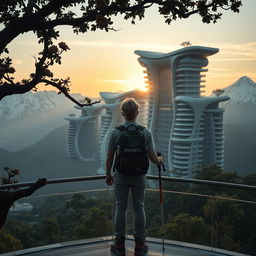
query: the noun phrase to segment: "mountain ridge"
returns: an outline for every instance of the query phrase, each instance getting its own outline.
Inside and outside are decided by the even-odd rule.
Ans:
[[[62,94],[58,94],[57,92],[53,91],[41,91],[36,93],[28,92],[24,94],[12,95],[8,96],[4,98],[0,101],[0,121],[11,121],[28,117],[32,115],[47,115],[48,112],[60,112],[66,109],[71,109],[75,104],[68,99]],[[80,100],[84,97],[80,94],[72,94],[73,97],[78,100]]]
[[[230,97],[230,100],[224,103],[224,105],[229,104],[242,104],[249,103],[256,104],[256,83],[250,78],[246,76],[242,76],[236,81],[232,84],[222,89],[224,91],[221,95]]]
[[[224,131],[225,135],[224,146],[225,150],[224,157],[224,170],[229,171],[236,171],[242,176],[256,171],[256,163],[254,153],[256,150],[256,137],[255,133],[256,127],[256,84],[253,80],[246,76],[243,76],[229,86],[223,89],[223,95],[229,96],[230,100],[220,103],[220,107],[224,109]]]
[[[65,117],[72,113],[76,113],[80,114],[80,110],[74,108],[75,103],[66,98],[63,94],[59,94],[55,91],[41,91],[36,93],[28,92],[24,94],[7,96],[0,101],[0,120],[1,124],[0,129],[0,147],[12,151],[16,151],[33,144],[40,140],[49,133],[60,126],[67,124]],[[75,99],[79,100],[83,99],[82,94],[71,94]]]

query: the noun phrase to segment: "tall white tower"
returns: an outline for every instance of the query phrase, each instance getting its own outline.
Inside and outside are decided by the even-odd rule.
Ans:
[[[218,49],[205,47],[194,46],[184,48],[167,54],[155,52],[139,51],[134,52],[140,56],[139,61],[142,66],[146,68],[147,77],[149,85],[149,108],[148,125],[153,135],[157,151],[161,151],[166,156],[167,164],[166,169],[171,170],[171,176],[192,177],[193,171],[198,170],[204,165],[216,163],[218,166],[223,167],[224,152],[223,117],[223,110],[218,107],[218,103],[230,99],[227,97],[202,97],[204,78],[204,72],[209,71],[204,68],[208,65],[208,61],[207,57],[218,52]]]
[[[65,119],[69,121],[68,131],[67,136],[67,155],[72,158],[76,158],[85,161],[93,161],[97,160],[97,153],[99,150],[99,144],[95,142],[99,140],[99,133],[101,126],[101,116],[103,112],[103,108],[101,104],[97,105],[81,107],[76,106],[74,107],[81,110],[81,116],[78,117],[71,115],[65,118]]]

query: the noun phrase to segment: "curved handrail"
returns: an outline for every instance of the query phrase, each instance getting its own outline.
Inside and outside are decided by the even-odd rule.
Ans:
[[[245,190],[256,191],[256,186],[242,184],[234,183],[222,182],[218,181],[206,180],[193,179],[183,178],[164,176],[162,176],[162,181],[177,182],[196,184],[215,186],[232,188]],[[68,178],[52,179],[47,180],[47,184],[67,183],[72,182],[88,181],[93,180],[101,180],[105,179],[105,175],[96,175],[94,176],[85,176]],[[27,182],[8,184],[0,185],[0,190],[4,189],[26,187],[31,185],[35,183],[35,181],[30,181],[32,182]],[[158,180],[159,178],[158,176],[152,175],[147,175],[147,179],[154,180]]]
[[[188,183],[197,184],[214,186],[225,187],[240,189],[245,190],[249,190],[256,191],[256,186],[242,184],[236,183],[221,182],[219,181],[205,180],[195,179],[183,178],[175,177],[163,176],[161,177],[163,181],[168,181],[177,182]],[[154,175],[148,175],[147,177],[148,179],[157,180],[159,179],[159,177]]]

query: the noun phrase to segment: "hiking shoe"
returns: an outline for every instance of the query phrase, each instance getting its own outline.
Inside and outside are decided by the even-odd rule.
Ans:
[[[136,243],[134,252],[134,256],[143,256],[146,252],[147,254],[148,248],[148,247],[145,243],[145,241],[137,241],[135,240]]]
[[[113,244],[111,246],[111,251],[115,253],[116,255],[121,256],[125,256],[125,237],[116,237]]]

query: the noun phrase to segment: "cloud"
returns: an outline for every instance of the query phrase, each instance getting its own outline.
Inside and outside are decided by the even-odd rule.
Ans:
[[[240,43],[232,43],[228,42],[222,43],[215,43],[209,44],[211,43],[206,43],[206,45],[211,45],[212,47],[216,47],[220,49],[219,53],[211,58],[211,61],[228,61],[241,62],[245,62],[256,61],[256,41],[252,42]]]
[[[93,47],[98,48],[96,47],[103,48],[128,48],[134,50],[138,49],[166,51],[168,52],[172,51],[177,50],[177,45],[167,45],[142,42],[140,43],[127,43],[115,41],[91,41],[75,40],[67,41],[67,43],[71,46],[78,46]]]
[[[230,71],[230,69],[224,68],[210,68],[210,70],[214,72],[215,71],[221,71],[225,72]]]
[[[146,84],[144,79],[142,75],[138,76],[132,76],[131,78],[123,79],[95,79],[98,81],[106,83],[110,83],[114,84],[123,85],[127,90],[136,89],[146,90],[147,85]]]
[[[215,72],[217,73],[212,73],[207,75],[208,78],[220,78],[229,77],[235,75],[232,73],[219,73]]]
[[[200,41],[192,44],[195,45],[218,48],[220,49],[219,53],[211,57],[211,61],[256,61],[256,41],[248,42],[244,43],[222,42],[207,42]],[[107,40],[96,40],[92,41],[88,40],[67,40],[67,44],[72,47],[72,46],[76,47],[77,46],[85,47],[102,48],[119,48],[135,50],[139,49],[144,50],[164,52],[170,52],[181,48],[180,44],[167,44],[147,42],[138,42],[140,43],[132,42],[128,43],[124,42]],[[38,45],[33,41],[29,42],[34,45]],[[20,44],[25,43],[21,41]],[[25,44],[28,44],[27,40]]]
[[[113,79],[97,79],[98,81],[110,83],[125,84],[129,84],[134,80],[128,79],[124,80],[123,78],[123,80]]]
[[[241,77],[243,76],[247,76],[251,78],[251,79],[255,79],[256,78],[256,74],[253,72],[246,72],[242,71],[238,72],[239,71],[235,72],[230,72],[224,73],[210,72],[207,76],[208,79],[206,80],[218,79],[222,78],[233,79],[233,81],[235,81]],[[224,84],[226,85],[222,85],[221,87],[225,87],[228,85]]]
[[[256,42],[247,42],[249,43],[235,44],[226,43],[220,46],[220,50],[221,49],[223,54],[229,54],[236,55],[249,56],[249,57],[253,55],[256,56]]]
[[[23,63],[23,61],[19,59],[14,59],[13,62],[14,65],[18,65]]]
[[[210,60],[213,62],[245,62],[256,61],[256,55],[255,57],[253,56],[250,58],[218,58]]]
[[[256,61],[256,40],[255,42],[239,43],[223,42],[225,43],[217,43],[199,42],[193,45],[199,45],[208,47],[212,47],[219,48],[220,52],[216,55],[211,57],[211,61]],[[170,52],[182,48],[178,45],[153,43],[144,42],[136,43],[127,43],[115,41],[90,41],[76,40],[72,40],[68,42],[69,45],[99,48],[126,48],[134,50],[138,49],[155,51],[166,52]]]

